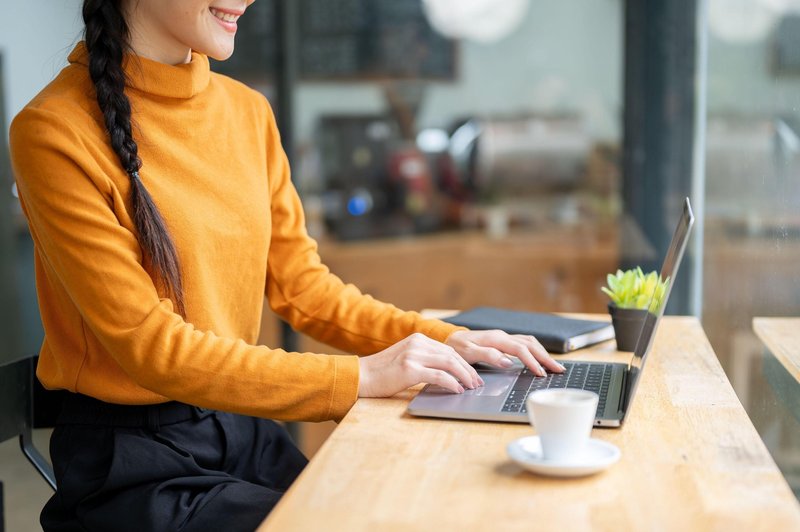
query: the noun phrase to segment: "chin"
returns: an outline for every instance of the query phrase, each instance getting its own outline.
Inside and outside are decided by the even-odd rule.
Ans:
[[[211,58],[218,61],[224,61],[228,59],[232,56],[233,51],[232,50],[228,52],[218,52],[207,53],[206,55]]]
[[[231,57],[233,53],[233,48],[227,49],[221,49],[217,48],[212,50],[206,51],[199,51],[202,53],[215,60],[220,61],[224,61]]]
[[[222,41],[222,42],[212,40],[211,42],[207,42],[205,46],[200,46],[193,49],[197,52],[201,53],[217,61],[223,61],[229,59],[234,51],[234,43]]]

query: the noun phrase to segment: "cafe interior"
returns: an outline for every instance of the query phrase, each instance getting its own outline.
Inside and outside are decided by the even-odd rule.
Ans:
[[[800,0],[691,0],[640,2],[633,0],[257,0],[240,21],[233,58],[211,64],[212,70],[236,79],[264,94],[274,109],[310,235],[318,241],[321,259],[337,276],[378,299],[408,310],[462,310],[484,306],[523,311],[590,314],[607,320],[609,299],[602,290],[610,273],[640,266],[645,272],[659,269],[685,198],[690,197],[697,218],[665,315],[695,318],[758,438],[795,498],[800,498],[800,108]],[[8,19],[0,21],[0,205],[2,363],[37,354],[43,337],[34,284],[33,244],[18,201],[6,142],[11,118],[64,66],[69,49],[81,38],[80,2],[59,2],[30,2],[14,7],[38,22],[33,31]],[[38,513],[52,492],[12,439],[0,444],[0,478],[6,531],[38,530]],[[340,353],[291,329],[265,306],[260,343],[294,352]],[[311,462],[338,428],[334,421],[288,424],[288,430]],[[46,456],[50,428],[36,422],[32,442]]]

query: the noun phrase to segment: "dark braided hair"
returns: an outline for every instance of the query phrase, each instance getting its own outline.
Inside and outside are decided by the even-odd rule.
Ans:
[[[139,175],[142,162],[138,155],[138,147],[132,135],[130,102],[124,91],[126,80],[123,64],[124,53],[130,48],[128,27],[122,11],[121,0],[84,0],[82,13],[85,25],[85,39],[89,57],[89,73],[94,84],[98,105],[102,112],[112,147],[117,155],[122,166],[130,178],[134,222],[136,227],[138,241],[157,278],[174,300],[179,313],[185,317],[185,308],[179,262],[175,247],[163,219]]]

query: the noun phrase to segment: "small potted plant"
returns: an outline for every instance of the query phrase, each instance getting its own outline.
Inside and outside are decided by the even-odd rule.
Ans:
[[[616,274],[607,274],[607,286],[600,289],[612,299],[608,306],[615,332],[618,349],[622,351],[634,351],[648,310],[654,313],[659,311],[670,279],[662,280],[655,270],[645,275],[640,267],[625,271],[617,270]]]

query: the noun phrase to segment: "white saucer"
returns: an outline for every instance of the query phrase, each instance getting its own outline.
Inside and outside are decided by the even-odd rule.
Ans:
[[[612,444],[598,439],[590,438],[583,454],[578,458],[569,462],[544,460],[539,436],[529,436],[515,440],[508,444],[507,449],[508,454],[515,463],[528,470],[543,475],[565,477],[577,477],[593,474],[605,469],[618,461],[621,455],[619,448]]]

